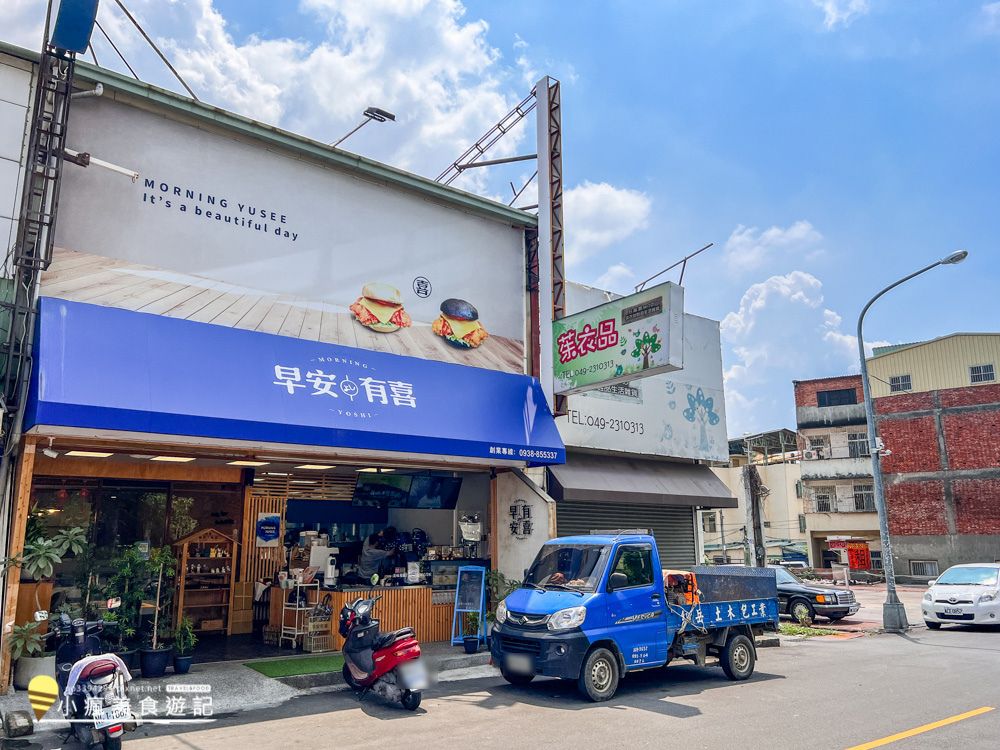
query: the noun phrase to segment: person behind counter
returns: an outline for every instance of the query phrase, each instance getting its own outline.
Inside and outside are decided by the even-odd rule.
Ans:
[[[367,584],[375,573],[382,576],[389,559],[395,557],[397,553],[395,528],[390,526],[384,530],[370,535],[364,542],[357,572],[357,581],[363,584]]]

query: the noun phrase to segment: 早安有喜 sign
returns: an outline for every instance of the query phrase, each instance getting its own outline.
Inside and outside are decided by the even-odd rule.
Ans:
[[[553,321],[555,392],[563,394],[575,393],[618,383],[625,383],[658,374],[683,369],[683,288],[670,281],[635,294]]]

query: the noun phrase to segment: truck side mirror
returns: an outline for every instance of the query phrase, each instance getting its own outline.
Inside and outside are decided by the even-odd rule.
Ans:
[[[625,573],[618,572],[610,574],[608,585],[608,591],[609,593],[628,586],[628,578]]]

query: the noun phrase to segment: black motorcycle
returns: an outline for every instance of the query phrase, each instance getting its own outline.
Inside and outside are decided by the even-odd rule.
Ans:
[[[72,735],[85,747],[101,746],[106,750],[120,750],[123,736],[126,731],[134,731],[142,721],[131,712],[128,690],[129,672],[118,657],[104,653],[98,635],[106,627],[118,625],[116,621],[71,619],[65,613],[50,622],[50,630],[42,638],[53,638],[56,648],[56,677],[62,714],[71,723]]]

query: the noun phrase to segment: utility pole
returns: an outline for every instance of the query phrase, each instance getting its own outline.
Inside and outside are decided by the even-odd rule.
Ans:
[[[909,626],[903,605],[898,598],[895,582],[895,576],[881,464],[882,447],[878,437],[868,373],[863,335],[863,324],[865,315],[874,302],[889,291],[903,283],[940,265],[952,265],[962,262],[968,255],[968,251],[957,251],[893,283],[874,296],[863,308],[858,320],[857,335],[870,453],[873,467],[873,482],[876,507],[878,514],[883,562],[887,588],[887,597],[883,607],[883,628],[889,632],[904,632]]]
[[[728,558],[724,522],[724,513],[720,508],[719,515],[719,527],[721,538],[721,544],[723,564],[728,563]]]
[[[766,567],[766,550],[762,524],[761,502],[766,492],[755,466],[749,464],[743,468],[743,481],[747,515],[746,530],[750,554],[750,565],[754,567]]]

